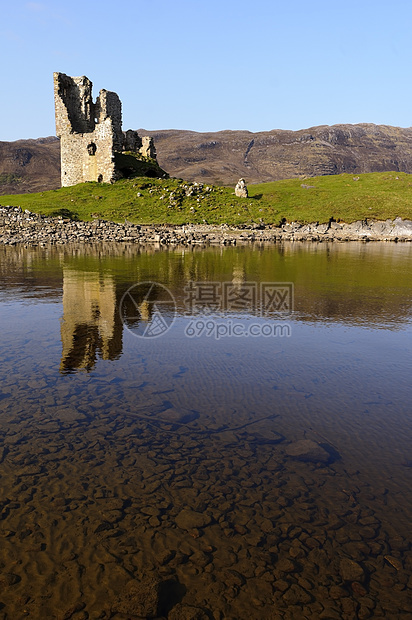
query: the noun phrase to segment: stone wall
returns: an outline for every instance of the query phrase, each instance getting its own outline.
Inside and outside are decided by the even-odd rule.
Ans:
[[[122,130],[122,116],[121,101],[116,93],[102,89],[94,104],[92,96],[92,82],[85,76],[71,77],[61,73],[54,73],[54,87],[56,134],[60,139],[61,147],[61,186],[69,186],[88,181],[111,183],[122,176],[122,170],[116,169],[115,153],[120,153],[124,150],[139,153],[143,158],[157,159],[152,137],[146,137],[141,139],[135,131],[129,130],[124,134]]]

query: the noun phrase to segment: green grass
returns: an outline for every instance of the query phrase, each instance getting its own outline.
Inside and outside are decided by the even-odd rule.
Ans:
[[[125,220],[142,224],[177,224],[198,223],[239,225],[262,221],[266,224],[278,224],[283,221],[316,222],[326,222],[332,219],[348,222],[366,218],[383,220],[398,217],[412,219],[412,176],[404,173],[385,172],[357,175],[347,174],[300,179],[293,179],[249,186],[249,199],[235,197],[233,187],[199,186],[177,179],[134,178],[111,184],[86,183],[67,188],[33,194],[0,196],[0,205],[15,205],[43,215],[59,215],[84,220],[98,218],[121,222]]]

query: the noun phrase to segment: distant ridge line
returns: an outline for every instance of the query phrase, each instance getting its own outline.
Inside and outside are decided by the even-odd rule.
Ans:
[[[321,125],[295,131],[275,129],[261,132],[252,132],[245,130],[225,130],[214,132],[199,132],[178,129],[154,130],[138,129],[139,133],[152,135],[155,141],[160,166],[172,176],[211,184],[234,185],[239,178],[244,178],[248,184],[273,181],[282,179],[346,173],[357,174],[371,172],[394,171],[412,173],[412,127],[405,128],[369,123]],[[31,192],[58,188],[60,184],[59,142],[57,138],[51,137],[0,143],[0,194]]]

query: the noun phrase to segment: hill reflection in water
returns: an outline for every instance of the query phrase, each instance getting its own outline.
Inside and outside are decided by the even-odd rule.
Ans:
[[[258,291],[262,282],[294,283],[293,313],[287,320],[320,323],[330,323],[399,329],[410,320],[412,307],[409,269],[412,253],[411,244],[351,244],[296,244],[231,248],[165,248],[150,246],[143,250],[132,246],[108,245],[92,247],[69,246],[58,248],[16,248],[4,247],[0,249],[0,292],[7,299],[13,298],[55,300],[62,296],[63,312],[61,323],[62,356],[60,368],[62,372],[94,369],[97,359],[114,360],[121,355],[123,326],[119,310],[120,300],[129,287],[143,281],[159,282],[169,289],[176,303],[177,314],[182,316],[190,314],[187,291],[190,282],[219,285],[219,295],[213,308],[219,316],[229,318],[237,315],[236,310],[223,306],[221,286],[232,283],[232,290],[255,284]],[[240,309],[243,318],[262,316],[262,307],[257,303],[249,303]],[[149,322],[152,318],[152,305],[142,303],[137,320]],[[266,320],[279,320],[279,316],[271,311],[263,313]]]

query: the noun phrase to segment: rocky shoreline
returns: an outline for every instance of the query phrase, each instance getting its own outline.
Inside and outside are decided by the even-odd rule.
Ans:
[[[181,244],[185,245],[200,244],[235,245],[239,243],[260,242],[307,241],[314,242],[379,241],[412,242],[412,221],[399,218],[383,221],[364,220],[351,223],[336,222],[304,224],[292,223],[285,223],[280,226],[269,226],[262,223],[235,227],[224,224],[220,226],[204,225],[161,225],[141,226],[126,221],[122,224],[96,219],[91,222],[74,221],[60,217],[45,217],[14,206],[0,206],[0,244],[9,245],[23,244],[40,246],[73,243],[126,242],[139,244],[154,243],[169,245]]]

